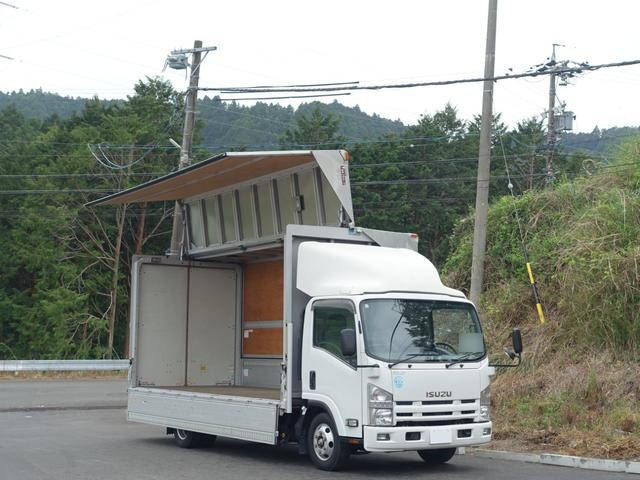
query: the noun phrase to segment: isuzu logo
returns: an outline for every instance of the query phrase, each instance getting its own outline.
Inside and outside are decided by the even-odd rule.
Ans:
[[[344,165],[341,165],[340,168],[341,181],[342,185],[346,185],[346,169]]]
[[[452,396],[452,392],[450,391],[427,391],[426,393],[426,397],[429,398],[448,398]]]

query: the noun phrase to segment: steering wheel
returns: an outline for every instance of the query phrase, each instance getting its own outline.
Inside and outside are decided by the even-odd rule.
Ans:
[[[326,341],[320,341],[322,342],[318,342],[316,346],[324,349],[340,357],[342,357],[342,353],[339,347],[333,343]]]
[[[435,342],[433,345],[448,351],[451,353],[456,354],[458,353],[456,349],[454,347],[447,343],[443,342]]]

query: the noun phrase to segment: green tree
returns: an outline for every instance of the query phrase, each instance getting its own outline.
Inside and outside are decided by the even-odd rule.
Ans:
[[[132,186],[148,178],[139,174],[151,172],[164,173],[176,164],[178,151],[164,148],[169,136],[178,136],[181,130],[182,98],[167,84],[153,78],[136,84],[135,93],[122,104],[113,104],[95,99],[87,102],[82,112],[67,119],[51,118],[44,121],[27,121],[14,108],[0,112],[0,169],[4,174],[39,175],[25,178],[2,177],[4,191],[38,190],[48,194],[6,195],[0,196],[0,246],[4,272],[0,284],[0,356],[26,358],[64,358],[121,355],[125,349],[129,268],[131,256],[144,248],[148,253],[162,253],[167,246],[171,205],[162,205],[85,208],[83,203],[105,193],[81,193],[98,189],[116,190]],[[87,143],[104,144],[105,160],[99,164],[86,148]],[[127,168],[106,168],[107,160],[125,165]],[[51,176],[63,173],[68,177]]]
[[[323,114],[319,107],[315,107],[309,115],[300,114],[296,116],[296,128],[288,129],[280,139],[281,147],[288,149],[300,148],[329,149],[339,148],[344,144],[345,138],[338,134],[338,130],[340,122],[338,118],[330,114]]]

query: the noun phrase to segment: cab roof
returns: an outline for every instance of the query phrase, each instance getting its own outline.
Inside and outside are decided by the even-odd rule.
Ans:
[[[444,286],[438,272],[433,264],[426,258],[417,252],[407,248],[391,248],[377,246],[307,241],[300,244],[297,262],[297,288],[310,296],[353,295],[372,293],[401,292],[430,293],[465,298],[463,292]]]

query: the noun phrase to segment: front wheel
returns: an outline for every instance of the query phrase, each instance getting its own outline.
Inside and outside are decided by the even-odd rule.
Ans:
[[[424,462],[431,465],[446,463],[454,456],[456,452],[456,448],[451,448],[447,449],[442,449],[420,450],[417,452]]]
[[[348,445],[342,445],[333,421],[329,415],[325,413],[321,413],[314,417],[310,424],[307,437],[308,451],[312,462],[320,469],[330,471],[340,470],[347,462],[350,455],[350,451]]]

